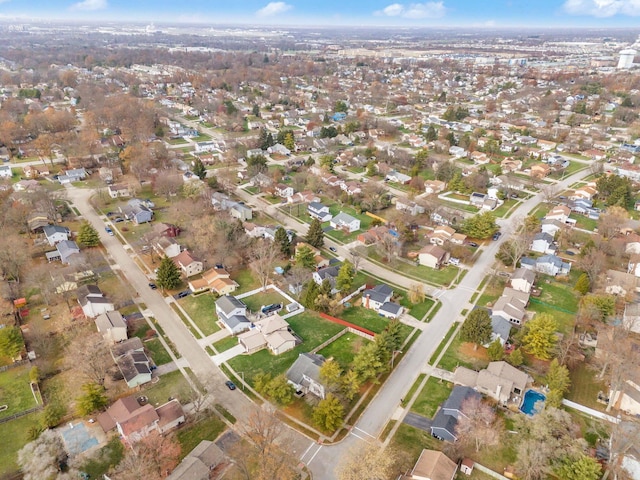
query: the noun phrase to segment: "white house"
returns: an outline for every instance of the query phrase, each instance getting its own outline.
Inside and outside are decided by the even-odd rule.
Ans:
[[[310,216],[322,222],[330,221],[333,217],[330,212],[329,207],[319,202],[310,202],[307,207],[307,211]]]
[[[49,245],[53,246],[60,242],[68,240],[70,235],[70,230],[66,227],[55,225],[48,225],[43,227],[43,232]]]
[[[111,311],[102,314],[96,317],[95,322],[98,332],[102,334],[106,342],[111,343],[117,343],[128,339],[127,330],[127,324],[119,311]]]
[[[512,276],[510,280],[512,288],[521,292],[530,293],[535,281],[535,273],[531,270],[523,268],[517,268]]]
[[[2,165],[0,165],[0,178],[8,179],[12,178],[13,174],[12,170],[10,166]]]
[[[93,318],[99,315],[115,310],[114,304],[104,297],[104,295],[100,289],[95,285],[83,285],[77,289],[77,299],[85,315],[90,318]]]
[[[349,233],[356,231],[360,229],[360,220],[349,215],[341,211],[338,215],[330,220],[330,224],[333,228],[340,229],[346,229]]]
[[[251,325],[251,323],[246,316],[247,308],[245,304],[233,296],[229,295],[225,295],[217,299],[215,303],[216,313],[219,319],[230,332],[233,336],[249,329]]]
[[[543,232],[538,232],[534,237],[532,242],[530,246],[530,250],[540,253],[547,254],[554,254],[557,249],[554,243],[554,239],[550,234]]]

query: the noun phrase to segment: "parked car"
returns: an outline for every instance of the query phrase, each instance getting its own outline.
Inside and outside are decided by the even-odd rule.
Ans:
[[[157,285],[154,283],[150,283],[148,284],[149,286],[152,290],[156,290],[157,289]]]
[[[109,227],[108,226],[106,227],[105,228],[106,233],[112,236],[114,235],[114,234],[113,230]]]
[[[191,290],[187,289],[187,290],[182,291],[177,294],[176,297],[177,298],[179,299],[184,298],[192,293]]]
[[[265,305],[261,307],[261,313],[265,315],[270,315],[268,314],[274,313],[282,309],[282,305],[281,303],[277,303],[275,304]]]
[[[331,246],[330,245],[329,250],[332,252],[336,253],[337,251],[337,249],[335,247]]]
[[[493,238],[492,236],[493,241],[497,241],[501,236],[501,232],[498,232],[494,233]]]
[[[460,264],[460,260],[458,258],[452,257],[450,259],[449,257],[449,262],[448,262],[450,265],[457,266]]]
[[[119,223],[124,221],[124,218],[120,217],[118,217],[114,219],[113,220],[114,223]]]
[[[475,242],[474,242],[471,241],[467,243],[469,247],[477,248],[479,245]]]
[[[232,381],[228,380],[230,381],[226,381],[225,384],[229,389],[229,390],[233,390],[232,391],[236,389],[236,386]]]

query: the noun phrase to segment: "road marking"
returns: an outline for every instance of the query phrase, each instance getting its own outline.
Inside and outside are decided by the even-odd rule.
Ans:
[[[309,446],[301,456],[300,459],[302,460],[315,444],[316,443],[311,443]]]
[[[312,462],[323,446],[321,444],[319,447],[311,458],[307,463],[308,466],[311,462]]]
[[[352,428],[355,429],[361,432],[370,437],[375,439],[375,437],[367,432],[355,426]]]
[[[350,431],[350,434],[361,440],[366,441],[364,442],[368,441],[364,438],[358,435],[352,431]]]

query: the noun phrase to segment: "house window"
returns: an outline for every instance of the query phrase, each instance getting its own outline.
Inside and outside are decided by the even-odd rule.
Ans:
[[[513,393],[517,395],[521,395],[522,391],[520,389],[516,388],[514,388],[513,391]]]

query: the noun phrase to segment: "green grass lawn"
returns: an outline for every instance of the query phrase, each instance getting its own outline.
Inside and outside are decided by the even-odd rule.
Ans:
[[[571,381],[571,386],[566,398],[572,401],[603,412],[606,408],[606,405],[597,402],[597,396],[599,391],[608,392],[606,385],[602,381],[598,380],[597,376],[599,372],[592,368],[587,364],[581,363],[570,371]]]
[[[238,345],[238,341],[237,337],[231,337],[224,338],[212,344],[213,347],[220,353],[230,349],[237,345]]]
[[[224,431],[226,427],[225,423],[216,416],[212,414],[206,418],[202,419],[195,423],[186,426],[180,429],[177,433],[177,438],[181,448],[181,458],[183,458],[203,440],[213,441]]]
[[[453,386],[453,384],[441,380],[434,377],[430,377],[425,384],[422,390],[413,404],[411,408],[411,411],[429,418],[433,418],[439,406],[448,398]]]
[[[171,362],[172,360],[169,354],[164,347],[158,338],[157,338],[146,341],[144,344],[145,348],[149,351],[154,362],[158,366],[163,365]]]
[[[405,396],[403,400],[405,401],[401,402],[402,406],[404,407],[413,396],[423,380],[426,375],[424,374],[420,374],[411,387]]]
[[[438,367],[449,371],[454,371],[457,366],[462,366],[473,369],[479,369],[487,366],[488,362],[479,359],[467,357],[468,356],[462,354],[461,347],[464,342],[460,339],[460,334],[458,333],[451,343],[438,365]]]
[[[326,347],[318,352],[326,358],[333,358],[344,368],[348,367],[351,363],[356,354],[362,346],[363,346],[370,341],[352,333],[347,333],[334,341]]]
[[[182,137],[178,137],[180,138],[169,139],[168,142],[171,145],[177,145],[186,144],[189,142]]]
[[[161,376],[159,381],[154,384],[148,384],[141,393],[148,397],[150,403],[156,406],[161,405],[167,402],[169,397],[173,397],[179,399],[187,397],[191,391],[190,385],[179,370],[177,370]]]
[[[403,452],[401,470],[407,471],[412,469],[419,457],[423,449],[428,449],[441,450],[444,444],[430,435],[430,433],[405,424],[401,424],[393,437],[391,445],[395,451]]]
[[[390,320],[378,314],[372,310],[367,309],[363,307],[351,307],[344,310],[339,318],[372,331],[377,334],[383,332]],[[400,329],[401,337],[403,341],[407,338],[413,329],[410,326],[402,324]]]
[[[447,286],[453,281],[458,273],[459,269],[453,266],[448,266],[437,270],[411,262],[398,261],[391,265],[387,264],[376,250],[375,247],[370,247],[367,252],[369,258],[374,261],[380,263],[389,268],[405,275],[405,276],[439,286]]]
[[[501,277],[491,277],[483,292],[477,300],[476,305],[480,307],[486,307],[490,304],[492,304],[501,296],[505,286],[506,286],[506,280]]]
[[[341,206],[335,203],[328,202],[324,205],[328,205],[331,213],[334,217],[342,212],[360,220],[360,230],[351,233],[338,230],[332,230],[326,233],[328,236],[344,243],[348,243],[356,239],[358,234],[369,229],[374,218],[364,214],[358,214],[352,207],[346,206]]]
[[[579,228],[591,231],[594,231],[595,228],[597,228],[598,221],[587,217],[587,216],[572,213],[569,218],[576,220],[576,227]]]
[[[246,381],[253,385],[253,376],[260,370],[270,373],[274,376],[285,373],[301,352],[308,352],[341,331],[344,327],[323,319],[313,312],[307,311],[301,314],[291,317],[287,320],[292,330],[303,339],[303,343],[290,351],[277,356],[273,355],[267,350],[262,350],[251,355],[242,355],[229,360],[230,366],[237,372],[244,372]]]
[[[492,212],[496,217],[501,218],[505,217],[510,209],[519,202],[518,201],[514,199],[510,199],[505,201],[502,205],[497,208]]]
[[[20,366],[0,373],[0,405],[8,405],[7,409],[0,412],[0,418],[4,418],[37,406],[31,389],[29,375],[30,365]]]
[[[412,304],[408,299],[406,294],[403,294],[402,298],[399,303],[408,310],[409,315],[421,321],[428,311],[432,308],[435,303],[435,301],[430,298],[426,298],[423,302],[416,304]]]
[[[284,306],[289,303],[281,294],[273,290],[269,290],[265,292],[260,292],[256,294],[243,298],[242,300],[252,312],[259,312],[262,306],[278,303],[282,304],[284,308]]]
[[[206,336],[210,335],[221,329],[216,322],[217,318],[215,312],[215,302],[217,297],[209,293],[197,295],[191,295],[179,300],[179,303],[202,332]]]
[[[29,428],[40,426],[41,418],[41,412],[36,412],[2,424],[1,429],[5,441],[0,442],[0,476],[11,473],[17,472],[18,466],[16,462],[17,458],[17,452],[25,445],[29,442]]]
[[[564,285],[553,282],[547,284],[541,281],[538,285],[542,292],[541,296],[537,298],[532,297],[529,305],[526,309],[538,313],[549,313],[558,323],[560,332],[567,333],[573,328],[578,300],[577,294],[573,291],[569,285]]]
[[[242,293],[253,290],[260,287],[260,283],[251,270],[247,268],[247,269],[240,270],[231,274],[231,278],[236,281],[239,285],[235,293],[236,295]]]
[[[119,437],[115,436],[93,456],[85,461],[80,470],[88,474],[90,479],[98,479],[103,477],[103,475],[107,474],[110,468],[118,465],[124,456],[124,446]]]

